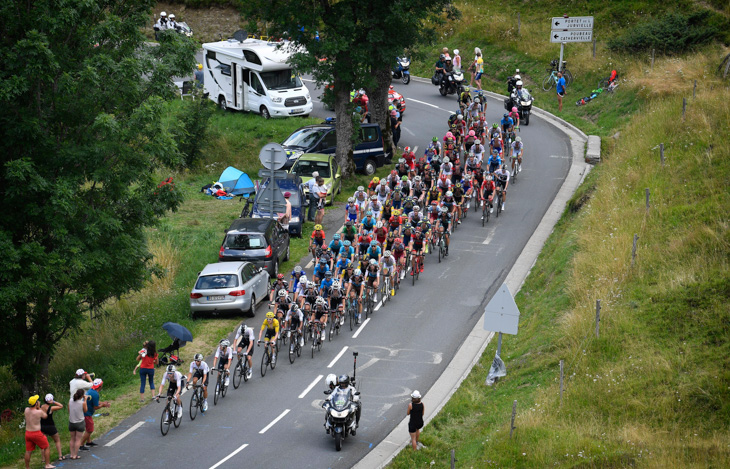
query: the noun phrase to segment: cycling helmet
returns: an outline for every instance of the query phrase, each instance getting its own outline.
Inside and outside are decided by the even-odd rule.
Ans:
[[[438,140],[438,139],[435,135],[432,139],[433,142],[437,142]]]
[[[515,73],[514,79],[518,81],[521,81],[521,77],[518,72],[516,75]],[[517,71],[519,71],[518,69]]]
[[[401,177],[401,181],[406,182],[404,181],[408,181],[408,177],[405,175]]]
[[[505,171],[506,169],[506,165],[504,164],[501,165],[501,170]]]
[[[471,137],[475,136],[475,132],[474,130],[470,130],[468,135]]]
[[[349,220],[345,223],[345,226],[350,227],[354,225],[353,221]]]
[[[194,361],[202,361],[204,358],[202,354],[200,353],[198,353],[194,355]],[[242,326],[242,330],[246,331],[245,330],[245,326],[246,325]]]
[[[315,304],[318,306],[324,306],[326,303],[324,298],[320,296],[319,295],[316,299]]]
[[[350,380],[349,375],[345,374],[338,376],[338,382],[339,386],[344,387],[342,388],[349,386]]]
[[[364,187],[362,186],[358,186],[357,190],[358,192],[362,192],[364,191]]]
[[[512,107],[512,110],[510,111],[517,113],[518,111],[517,107]]]
[[[337,378],[335,374],[329,374],[326,378],[326,385],[331,389],[335,389],[333,388],[337,386]]]
[[[404,158],[399,158],[398,162],[399,164],[403,164],[407,162],[406,161]]]
[[[478,97],[477,96],[474,100],[475,103],[478,104],[481,102],[480,98]]]
[[[443,161],[444,163],[448,163],[450,162],[450,158],[448,157],[444,157]]]
[[[333,240],[340,240],[341,236],[339,233],[335,233],[333,236]]]
[[[383,227],[383,223],[382,221],[378,221],[376,224],[376,228],[380,229],[381,228]]]
[[[446,193],[446,197],[452,197],[453,195],[452,191],[447,191]]]
[[[440,207],[440,212],[442,213],[446,213],[448,212],[448,208],[444,206]]]
[[[354,275],[357,276],[361,276],[362,274],[362,272],[359,268],[354,270]]]
[[[510,117],[509,116],[509,115],[508,113],[504,113],[503,117],[506,118]]]
[[[391,256],[391,252],[390,250],[386,250],[384,253],[384,257],[389,257]]]
[[[462,186],[461,182],[457,182],[455,185],[456,188],[461,188]]]
[[[402,239],[403,238],[395,238],[395,241],[393,241],[397,244],[401,244],[403,242]]]
[[[361,113],[362,112],[362,108],[359,106],[358,105],[355,109],[356,114],[357,113]]]
[[[317,231],[319,231],[323,229],[322,225],[321,224],[317,224],[314,226],[314,230]]]
[[[457,120],[463,120],[463,116],[462,114],[458,114],[457,116]]]
[[[174,364],[173,366],[172,364],[167,366],[167,373],[172,373],[176,372],[176,368]]]
[[[482,121],[486,122],[486,118],[483,114],[481,117],[480,115],[480,121]]]
[[[278,291],[277,296],[280,298],[286,297],[288,292],[283,288]]]
[[[395,210],[392,210],[392,216],[396,216],[396,217],[400,215],[401,214],[401,210],[397,209],[393,209]]]
[[[415,206],[411,209],[415,212],[416,212],[420,211],[420,206],[416,205],[413,205]]]
[[[351,245],[351,241],[350,240],[346,240],[343,242],[343,246],[348,247]]]
[[[314,288],[315,287],[315,283],[312,281],[308,281],[306,286],[307,286],[308,289]]]
[[[449,131],[446,133],[446,137],[449,138],[453,138],[453,135],[451,131]]]
[[[273,312],[267,312],[266,317],[268,319],[273,319],[275,317],[275,313]]]
[[[412,149],[408,146],[407,145],[404,149],[404,153],[409,153],[411,150]]]
[[[492,174],[488,174],[486,177],[487,182],[488,181],[492,181],[493,179],[491,175]]]
[[[355,203],[355,198],[353,197],[349,197],[347,200],[347,202],[351,204]]]
[[[222,339],[219,343],[220,347],[224,347],[223,348],[230,346],[230,341],[227,339]],[[267,313],[267,315],[268,317],[268,314],[272,314],[272,318],[273,317],[273,313]]]
[[[366,213],[366,217],[372,217],[373,215],[373,214],[372,210],[368,210]]]
[[[475,139],[475,142],[473,143],[477,144],[481,144],[481,140],[479,139]]]
[[[445,174],[441,174],[440,179],[442,180],[446,180],[446,176]]]
[[[175,15],[173,14],[171,14],[168,16],[170,20],[174,20],[175,19]]]
[[[444,54],[440,54],[439,59],[442,61],[446,60],[446,55]]]
[[[278,273],[280,274],[277,274],[277,278],[278,280],[282,280],[284,279],[284,275],[282,273]]]
[[[470,86],[464,86],[464,92],[470,92]],[[459,50],[455,50],[455,53],[459,53],[457,51]]]
[[[522,140],[520,136],[517,136],[515,140],[517,142],[522,142]]]
[[[377,260],[373,258],[369,260],[369,265],[377,265]]]
[[[331,278],[332,276],[332,271],[328,271],[324,273],[326,278]]]
[[[340,281],[338,280],[334,280],[332,286],[333,289],[340,289],[341,287]]]
[[[162,17],[166,17],[167,15],[165,11],[162,11],[160,14],[161,19]]]
[[[373,240],[370,242],[370,246],[375,247],[379,244],[378,243],[376,240]]]
[[[377,199],[377,197],[374,193],[370,198],[371,201],[376,201]]]
[[[520,80],[519,79],[516,83],[516,86],[521,87],[519,86],[523,86],[523,82]]]
[[[387,182],[384,178],[383,180],[380,181],[380,184],[383,186],[385,186]],[[390,173],[392,174],[396,174],[398,173],[394,170]]]
[[[295,274],[301,274],[303,269],[302,268],[300,265],[296,265],[298,266],[295,266],[294,271]]]
[[[496,122],[494,123],[493,124],[493,128],[496,128],[494,129],[498,128],[498,124]]]
[[[479,89],[481,90],[478,90],[477,95],[480,97],[482,97],[484,94],[483,90]]]

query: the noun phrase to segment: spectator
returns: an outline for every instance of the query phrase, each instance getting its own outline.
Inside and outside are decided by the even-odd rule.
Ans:
[[[316,206],[318,201],[318,198],[313,191],[313,188],[316,184],[316,180],[319,176],[319,174],[316,170],[312,175],[312,179],[311,179],[306,183],[308,191],[309,205],[307,218],[312,223],[315,219]]]
[[[328,188],[324,183],[324,179],[318,176],[316,179],[316,183],[313,187],[313,191],[317,198],[317,211],[315,220],[315,224],[321,224],[323,219],[326,199]]]
[[[25,468],[29,469],[32,452],[38,447],[41,449],[44,460],[46,469],[52,469],[56,467],[50,464],[50,451],[49,444],[45,436],[41,431],[40,420],[48,415],[40,408],[39,395],[34,395],[29,398],[29,407],[26,407],[24,412],[25,416],[25,435],[26,449],[24,458],[25,462]]]
[[[477,59],[481,56],[481,52],[480,48],[476,47],[475,47],[474,51],[475,57],[474,59],[468,68],[468,70],[470,73],[470,86],[473,86],[474,84],[475,77],[476,73],[476,67]],[[478,58],[477,56],[478,53]]]
[[[453,63],[455,70],[460,71],[461,71],[462,66],[462,62],[461,57],[459,54],[459,50],[454,48],[453,53],[454,51]]]
[[[289,230],[288,229],[292,214],[292,206],[289,200],[291,196],[290,192],[286,191],[283,195],[284,195],[286,206],[285,212],[283,214],[279,214],[280,216],[279,221],[285,229]]]
[[[92,441],[92,434],[94,430],[94,425],[93,416],[95,411],[104,407],[110,407],[110,402],[100,402],[100,396],[99,392],[103,385],[103,381],[97,378],[93,382],[92,388],[85,393],[90,397],[87,404],[88,408],[84,413],[85,429],[80,446],[80,450],[88,451],[92,447],[98,445]]]
[[[474,81],[476,82],[478,91],[482,89],[481,79],[483,74],[484,68],[484,62],[480,51],[476,53],[475,63],[474,61],[475,67],[475,72]]]
[[[390,120],[391,128],[393,136],[393,143],[397,146],[400,139],[401,134],[401,130],[400,128],[401,122],[398,118],[398,114],[396,110],[392,110],[390,113]]]
[[[198,63],[195,69],[194,74],[194,78],[196,83],[196,87],[200,89],[201,88],[203,88],[204,83],[204,79],[203,68],[202,64]]]
[[[50,437],[54,440],[58,455],[58,460],[62,461],[66,459],[64,456],[62,451],[60,438],[53,419],[53,412],[63,409],[63,405],[55,401],[53,395],[49,393],[45,397],[45,403],[41,405],[41,410],[45,411],[46,417],[42,418],[40,422],[41,426],[41,432],[48,437]]]
[[[69,417],[70,453],[69,458],[72,460],[81,459],[78,454],[81,440],[85,429],[84,414],[87,410],[87,399],[91,396],[85,396],[85,391],[79,388],[72,396],[69,401]]]
[[[136,360],[139,362],[133,371],[133,375],[139,367],[140,379],[140,402],[144,402],[145,381],[148,379],[150,390],[154,392],[154,372],[155,368],[158,364],[158,355],[156,351],[156,343],[153,341],[145,341],[142,348],[138,353]]]
[[[563,99],[565,95],[566,89],[566,81],[561,72],[557,74],[558,79],[556,87],[558,103],[559,107],[558,111],[562,111]]]
[[[92,388],[92,380],[91,376],[82,369],[78,369],[76,372],[75,378],[70,381],[70,395],[73,396],[78,389],[82,389],[86,391]]]
[[[424,410],[424,406],[421,400],[421,394],[415,389],[411,395],[412,401],[408,406],[407,414],[410,416],[408,427],[411,439],[412,449],[417,450],[425,446],[419,443],[420,431],[424,424],[423,420]]]

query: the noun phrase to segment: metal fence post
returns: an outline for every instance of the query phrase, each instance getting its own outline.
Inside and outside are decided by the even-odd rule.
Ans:
[[[518,11],[517,17],[518,21],[518,25],[517,29],[518,35],[520,35],[521,27],[521,17],[519,12]]]
[[[686,107],[686,98],[683,98],[682,105],[682,117],[683,121],[685,119]]]
[[[665,162],[664,155],[664,144],[662,143],[660,143],[660,158],[662,167],[663,167]]]
[[[515,428],[514,421],[515,423],[516,412],[517,400],[513,400],[513,406],[511,419],[510,432],[510,438],[512,438],[513,432]]]
[[[560,362],[560,405],[562,405],[563,396],[564,384],[564,360],[561,359]]]
[[[453,448],[451,451],[450,465],[451,469],[455,469],[455,461],[456,463],[455,451]]]
[[[646,211],[648,212],[650,208],[650,189],[648,188],[645,189],[646,201]]]
[[[637,248],[638,235],[634,233],[632,252],[631,266],[633,267],[635,263],[636,252]]]
[[[593,41],[593,57],[595,60],[596,54],[596,39],[594,34]]]
[[[693,93],[693,99],[695,99],[696,95],[697,81],[698,80],[694,80]]]
[[[599,330],[600,318],[601,300],[597,298],[596,303],[596,311],[595,328],[595,332],[596,338],[599,338]]]

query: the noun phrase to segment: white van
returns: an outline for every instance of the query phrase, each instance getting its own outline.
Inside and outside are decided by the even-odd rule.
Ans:
[[[242,42],[235,39],[203,44],[204,87],[210,99],[217,103],[222,109],[232,109],[260,113],[263,117],[308,116],[312,111],[313,105],[309,91],[298,75],[287,62],[290,55],[286,43],[269,42],[257,39],[247,39]]]

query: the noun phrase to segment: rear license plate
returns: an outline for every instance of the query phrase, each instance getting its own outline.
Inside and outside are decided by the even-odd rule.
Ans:
[[[304,109],[300,109],[295,109],[290,111],[290,114],[299,114],[304,112]]]
[[[208,296],[208,301],[214,301],[223,300],[225,299],[225,295],[216,295],[214,296]]]

